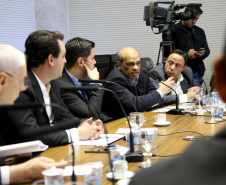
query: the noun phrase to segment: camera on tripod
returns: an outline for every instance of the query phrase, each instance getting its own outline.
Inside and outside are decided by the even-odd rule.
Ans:
[[[146,21],[146,26],[150,26],[154,33],[157,34],[162,33],[162,36],[163,42],[160,43],[160,45],[158,57],[156,65],[157,65],[159,61],[160,51],[162,47],[162,57],[163,59],[168,56],[168,55],[175,47],[174,48],[174,43],[172,37],[172,31],[175,29],[172,25],[169,30],[169,27],[172,24],[174,24],[179,20],[185,21],[196,18],[196,14],[195,10],[188,11],[184,12],[179,12],[179,10],[184,8],[187,7],[200,7],[203,5],[201,4],[194,3],[184,4],[176,4],[175,6],[175,1],[167,2],[162,2],[158,1],[160,2],[153,2],[149,3],[149,6],[145,6],[144,9],[144,13],[143,20]],[[160,7],[159,5],[165,6],[169,5],[169,7],[168,8]],[[154,32],[153,28],[157,28],[158,32]]]
[[[170,1],[172,2],[152,2],[147,6],[144,7],[144,13],[143,20],[146,21],[146,26],[151,26],[152,30],[154,29],[152,28],[158,28],[159,30],[160,31],[156,33],[162,33],[162,32],[167,30],[170,24],[175,24],[177,20],[181,20],[185,21],[190,19],[194,19],[196,17],[196,13],[193,9],[193,11],[185,12],[179,12],[177,13],[175,12],[186,7],[187,6],[201,6],[201,4],[196,4],[192,3],[188,4],[178,4],[174,5],[175,3],[175,1]],[[161,4],[165,4],[165,5],[169,4],[169,8],[159,7],[160,3]]]

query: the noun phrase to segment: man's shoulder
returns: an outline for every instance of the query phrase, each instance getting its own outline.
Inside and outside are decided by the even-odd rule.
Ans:
[[[149,72],[162,79],[164,78],[165,74],[165,70],[164,66],[165,66],[164,62],[162,62],[159,64],[149,71]]]
[[[116,65],[115,65],[108,75],[106,79],[107,80],[111,80],[117,78],[125,78],[125,77],[122,72],[118,69]]]
[[[186,67],[182,73],[183,76],[192,77],[192,75],[193,73],[191,68],[190,67]]]

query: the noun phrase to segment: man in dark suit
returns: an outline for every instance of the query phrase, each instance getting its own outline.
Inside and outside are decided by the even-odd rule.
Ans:
[[[159,87],[157,90],[154,86],[147,75],[143,72],[145,69],[141,67],[140,55],[136,50],[130,47],[126,47],[119,52],[117,62],[112,71],[111,71],[106,79],[117,83],[121,85],[125,92],[125,94],[121,88],[116,85],[108,85],[104,86],[112,90],[117,94],[120,101],[124,107],[127,113],[138,111],[141,112],[149,110],[156,106],[163,95],[171,91],[169,88],[159,83]],[[113,97],[106,95],[105,103],[105,111],[107,111],[110,116],[116,119],[124,116],[121,111],[117,106],[116,102]],[[165,83],[172,87],[174,81],[170,77]],[[131,102],[127,99],[130,98]],[[136,111],[134,108],[135,105]]]
[[[24,54],[12,46],[0,44],[0,105],[12,105],[19,95],[19,92],[25,90],[24,80],[27,75],[25,56]],[[24,180],[31,180],[43,178],[42,171],[50,168],[54,166],[59,167],[57,168],[63,167],[67,166],[65,165],[70,165],[70,162],[68,161],[55,162],[54,160],[44,157],[38,157],[28,161],[24,163],[10,166],[4,166],[0,167],[0,184],[8,184],[20,182]],[[6,125],[9,123],[4,123],[1,118],[1,125]],[[2,131],[6,131],[5,129]]]
[[[178,49],[175,49],[170,53],[168,58],[166,62],[163,62],[158,65],[149,71],[151,73],[157,77],[160,81],[164,81],[172,76],[175,82],[175,83],[172,88],[176,91],[179,97],[179,103],[181,103],[186,102],[195,98],[195,94],[194,93],[193,88],[198,87],[199,84],[195,81],[192,75],[193,74],[191,69],[187,67],[186,68],[187,62],[187,55],[182,51]],[[176,101],[176,97],[175,93],[172,91],[169,93],[164,95],[162,99],[160,99],[159,105],[162,106],[175,103]],[[156,88],[160,87],[159,86],[159,82],[150,77],[150,79]]]
[[[155,165],[149,169],[139,171],[131,180],[130,185],[182,185],[211,185],[215,184],[220,185],[224,185],[226,181],[226,159],[225,155],[226,149],[226,129],[224,128],[223,130],[211,139],[199,139],[194,142],[185,152],[178,157],[173,158],[159,163]],[[224,55],[220,55],[215,62],[215,85],[218,92],[225,103],[226,101],[226,56]]]
[[[63,74],[61,78],[57,79],[58,82],[61,87],[66,86],[86,86],[103,87],[99,84],[90,84],[88,83],[84,84],[79,82],[78,79],[86,78],[93,80],[99,80],[99,73],[95,66],[96,62],[94,58],[95,54],[95,49],[94,51],[95,44],[94,42],[78,37],[77,37],[68,41],[65,46],[66,48],[66,58],[67,62],[65,65],[65,69],[63,70]],[[93,91],[76,91],[76,90],[72,92],[61,90],[61,96],[65,104],[73,115],[79,117],[84,118],[91,117],[95,118],[99,118],[105,122],[112,120],[107,116],[101,113],[102,103],[104,92],[103,90]]]
[[[66,50],[62,41],[63,37],[63,34],[59,32],[54,32],[39,30],[30,34],[25,43],[25,54],[27,55],[28,79],[27,81],[28,89],[21,93],[15,104],[22,104],[32,102],[38,102],[48,104],[53,103],[58,106],[47,106],[43,109],[26,110],[16,111],[11,111],[3,115],[5,121],[14,124],[7,124],[7,132],[2,133],[5,141],[9,143],[14,143],[28,140],[22,133],[26,131],[38,129],[44,125],[52,125],[61,120],[74,119],[75,127],[79,128],[73,128],[69,130],[61,131],[51,134],[34,137],[29,140],[40,140],[47,145],[52,146],[62,145],[80,140],[96,139],[103,131],[102,123],[100,119],[93,122],[92,118],[85,121],[80,124],[80,120],[72,115],[64,104],[60,92],[59,85],[53,80],[61,77],[63,68],[66,62],[65,55]]]

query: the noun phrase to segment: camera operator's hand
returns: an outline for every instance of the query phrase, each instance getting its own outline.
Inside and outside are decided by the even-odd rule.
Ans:
[[[188,52],[188,58],[191,59],[195,59],[196,57],[196,51],[194,49],[190,49]]]

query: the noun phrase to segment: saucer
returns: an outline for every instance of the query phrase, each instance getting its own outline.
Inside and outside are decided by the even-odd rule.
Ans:
[[[132,179],[122,179],[118,181],[117,184],[120,185],[128,185],[131,180]]]
[[[155,122],[154,121],[154,125],[159,126],[167,126],[171,124],[169,123],[172,123],[167,121],[163,123]]]
[[[126,179],[128,179],[134,176],[134,172],[130,171],[126,171],[125,176],[122,178],[115,178],[115,180]],[[109,172],[109,174],[108,172],[106,176],[110,179],[113,179],[113,175],[112,172]]]

